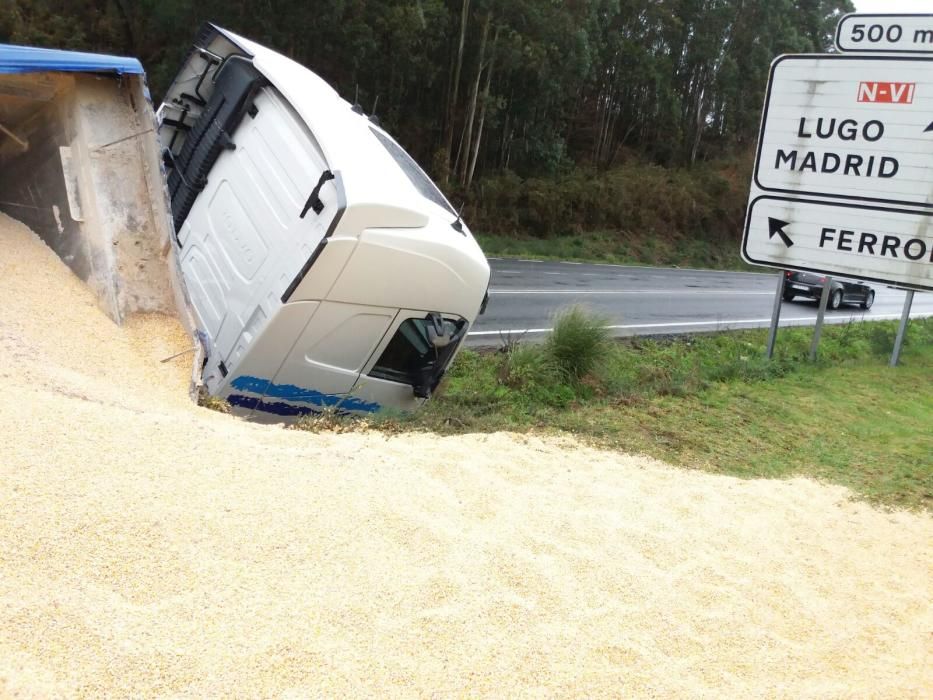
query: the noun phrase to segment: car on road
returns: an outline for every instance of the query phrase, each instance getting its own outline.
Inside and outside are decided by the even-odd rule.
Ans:
[[[843,304],[856,304],[867,311],[874,304],[875,292],[871,287],[860,281],[850,281],[833,278],[831,282],[830,295],[827,304],[827,308],[835,310],[840,308]],[[827,279],[826,276],[811,273],[791,271],[785,271],[785,281],[783,299],[789,302],[798,297],[813,299],[819,302]]]

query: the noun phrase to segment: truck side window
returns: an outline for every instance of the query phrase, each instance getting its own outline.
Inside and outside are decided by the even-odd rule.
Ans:
[[[427,319],[409,318],[401,324],[369,374],[373,377],[406,384],[412,385],[416,396],[427,398],[440,380],[464,333],[465,321],[444,319],[444,325],[456,340],[445,347],[439,348],[434,347],[429,339]]]

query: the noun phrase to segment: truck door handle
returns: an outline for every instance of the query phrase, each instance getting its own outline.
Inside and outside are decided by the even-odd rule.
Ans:
[[[324,204],[320,198],[320,193],[321,189],[326,182],[334,179],[334,174],[329,170],[325,170],[321,175],[316,185],[310,194],[300,214],[299,218],[304,219],[309,209],[313,209],[316,215],[320,215],[324,208]]]

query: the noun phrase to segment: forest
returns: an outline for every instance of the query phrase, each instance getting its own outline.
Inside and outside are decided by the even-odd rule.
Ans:
[[[732,245],[740,222],[770,61],[779,54],[830,51],[837,18],[853,9],[849,0],[4,0],[0,10],[0,42],[113,53],[138,57],[145,65],[155,100],[165,89],[203,22],[210,21],[278,50],[312,69],[381,122],[444,188],[456,205],[466,202],[468,220],[478,232],[537,238],[594,232],[622,246],[629,239],[699,240]]]

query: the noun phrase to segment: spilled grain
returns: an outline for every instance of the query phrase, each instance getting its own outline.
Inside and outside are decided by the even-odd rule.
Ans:
[[[119,330],[97,309],[90,294],[30,231],[0,214],[0,436],[0,695],[61,696],[369,696],[930,697],[933,521],[925,515],[883,512],[849,500],[847,491],[806,480],[751,481],[678,470],[648,459],[597,451],[566,440],[497,435],[454,437],[308,434],[245,423],[198,408],[186,400],[187,358],[158,362],[189,344],[174,319],[140,316]]]

